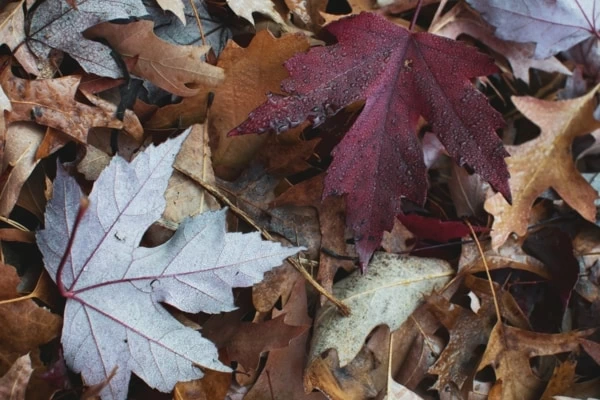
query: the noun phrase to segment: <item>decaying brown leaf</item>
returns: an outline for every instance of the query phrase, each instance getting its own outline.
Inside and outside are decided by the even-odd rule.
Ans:
[[[321,393],[305,393],[302,380],[303,370],[305,363],[308,332],[302,334],[289,342],[289,346],[271,351],[264,368],[257,380],[243,399],[248,400],[260,400],[270,398],[296,400],[321,400],[325,398]],[[304,279],[297,279],[292,294],[281,311],[274,310],[273,318],[285,312],[284,320],[286,324],[295,326],[310,325],[312,321],[307,312],[307,301]]]
[[[496,373],[497,382],[495,386],[501,395],[501,399],[536,398],[541,395],[547,381],[536,375],[530,366],[530,358],[535,357],[546,356],[575,351],[579,346],[579,339],[589,335],[591,331],[579,332],[575,331],[561,334],[550,334],[527,331],[499,323],[497,323],[491,333],[488,345],[478,368],[480,370],[489,365],[493,367]]]
[[[572,207],[579,212],[581,216],[590,221],[595,221],[596,211],[594,201],[598,194],[581,175],[575,166],[570,150],[572,142],[575,138],[600,127],[600,121],[595,120],[593,116],[595,105],[594,97],[600,86],[597,86],[586,95],[575,99],[551,102],[531,97],[513,97],[512,101],[521,112],[540,127],[541,133],[539,137],[521,145],[507,147],[512,157],[506,158],[511,177],[509,182],[513,196],[512,206],[502,196],[497,194],[488,199],[485,204],[485,209],[495,217],[492,229],[492,247],[497,250],[506,240],[509,234],[513,232],[520,236],[526,234],[531,207],[538,196],[546,189],[552,188]]]
[[[0,398],[7,400],[25,400],[26,389],[33,370],[31,364],[31,360],[28,354],[18,358],[5,375],[0,377]]]
[[[13,363],[24,354],[30,353],[33,368],[41,368],[42,364],[39,357],[39,346],[50,341],[59,335],[62,323],[61,317],[39,306],[28,296],[21,296],[17,293],[16,288],[20,280],[13,267],[5,264],[0,264],[0,275],[4,279],[0,279],[0,375],[5,374]],[[37,379],[29,384],[29,390],[37,393],[35,398],[43,398],[44,394],[47,398],[55,391],[41,380]]]
[[[27,80],[16,77],[12,75],[10,68],[4,66],[0,75],[0,82],[12,106],[12,110],[5,115],[7,123],[18,121],[32,121],[38,124],[54,128],[68,135],[69,139],[82,143],[86,143],[89,130],[93,127],[105,127],[117,129],[125,128],[125,124],[114,116],[115,106],[111,107],[99,99],[96,107],[87,105],[76,100],[76,93],[81,78],[73,75],[55,79]],[[141,134],[141,127],[135,118],[133,124],[138,126],[133,134]]]

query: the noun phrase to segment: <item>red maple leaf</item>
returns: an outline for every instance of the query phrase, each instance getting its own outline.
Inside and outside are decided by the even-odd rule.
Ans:
[[[325,29],[337,38],[338,43],[332,46],[312,48],[308,53],[296,55],[285,63],[291,77],[282,82],[282,88],[289,96],[271,94],[266,102],[251,113],[246,121],[229,134],[261,133],[272,130],[278,133],[308,120],[316,125],[345,106],[362,99],[366,100],[364,108],[354,124],[333,152],[334,160],[328,170],[323,196],[347,194],[347,222],[354,231],[357,249],[363,268],[380,243],[384,230],[390,230],[395,216],[401,212],[400,199],[405,197],[417,203],[424,203],[427,190],[427,174],[420,143],[415,130],[420,114],[428,121],[451,157],[460,165],[472,168],[510,201],[509,176],[504,158],[508,155],[494,130],[504,125],[503,117],[490,106],[485,96],[473,87],[468,79],[497,72],[492,59],[465,44],[426,33],[413,33],[376,14],[362,13],[328,25]]]

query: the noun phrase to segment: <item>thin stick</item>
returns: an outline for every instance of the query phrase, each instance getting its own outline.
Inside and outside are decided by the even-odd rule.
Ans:
[[[486,259],[485,255],[479,241],[473,228],[469,221],[465,219],[464,221],[468,227],[475,242],[483,262],[487,276],[491,291],[497,316],[498,322],[500,325],[502,322],[501,315],[499,306],[495,290],[488,265]]]
[[[412,19],[409,27],[409,31],[412,31],[416,23],[417,18],[420,12],[422,6],[423,0],[419,0],[418,4]]]
[[[192,9],[193,9],[198,28],[199,28],[200,33],[203,46],[204,45],[206,45],[206,41],[204,32],[200,17],[197,9],[195,5],[193,0],[189,0]]]

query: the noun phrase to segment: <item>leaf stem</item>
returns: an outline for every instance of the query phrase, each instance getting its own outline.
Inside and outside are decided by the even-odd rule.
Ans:
[[[414,26],[416,23],[417,18],[420,12],[423,2],[423,0],[419,0],[418,4],[412,19],[409,27],[409,31],[413,31]]]
[[[80,199],[80,205],[78,211],[70,237],[65,250],[58,267],[56,275],[56,281],[60,295],[66,298],[71,298],[74,296],[74,292],[67,290],[64,285],[62,277],[63,270],[72,248],[73,242],[82,219],[89,206],[89,200],[86,196]]]

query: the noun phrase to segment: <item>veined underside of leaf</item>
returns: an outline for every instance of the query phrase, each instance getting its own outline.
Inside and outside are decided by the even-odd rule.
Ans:
[[[65,361],[75,372],[81,372],[87,384],[93,385],[105,381],[116,366],[117,372],[100,394],[103,399],[125,400],[131,371],[153,387],[163,391],[170,391],[178,381],[197,379],[203,376],[200,367],[223,371],[230,370],[219,362],[216,346],[194,330],[179,323],[160,303],[167,303],[185,312],[217,313],[235,309],[231,288],[249,286],[261,280],[264,272],[280,264],[284,258],[297,252],[299,248],[283,248],[278,244],[262,241],[259,234],[225,233],[225,211],[205,213],[183,221],[174,236],[164,244],[153,248],[138,247],[143,234],[152,223],[158,220],[165,206],[164,192],[173,169],[172,164],[186,134],[156,147],[152,146],[129,163],[117,156],[99,177],[90,196],[90,206],[82,220],[61,276],[57,277],[58,267],[71,234],[82,194],[75,180],[59,168],[46,214],[45,229],[37,234],[38,245],[43,255],[46,268],[52,277],[62,282],[67,292],[62,339]]]
[[[412,33],[375,14],[363,13],[331,24],[324,28],[337,37],[338,43],[332,46],[312,48],[308,53],[296,55],[285,63],[291,77],[282,83],[282,88],[289,96],[271,95],[265,103],[251,113],[246,121],[232,131],[230,135],[265,132],[271,130],[279,133],[308,120],[316,125],[345,106],[366,98],[364,109],[343,140],[333,151],[334,160],[328,170],[323,197],[347,194],[347,223],[353,228],[361,264],[363,268],[382,239],[383,231],[392,229],[394,216],[401,212],[400,199],[405,197],[417,203],[424,203],[427,190],[427,173],[418,139],[415,130],[420,114],[426,118],[452,158],[460,165],[470,167],[510,200],[509,176],[504,158],[508,155],[494,131],[505,123],[500,114],[490,107],[485,97],[472,86],[468,79],[497,72],[492,59],[461,43],[426,33]]]
[[[545,59],[570,48],[590,37],[600,37],[600,32],[597,22],[600,18],[600,6],[597,0],[537,0],[517,1],[495,0],[466,0],[469,4],[479,12],[486,21],[497,28],[495,34],[502,39],[525,43],[535,43],[535,57],[539,59]]]
[[[118,19],[125,19],[144,16],[147,12],[141,0],[115,0],[111,1],[97,0],[46,0],[40,2],[28,12],[31,14],[30,23],[26,25],[28,44],[35,55],[41,59],[46,59],[52,48],[64,51],[69,54],[88,72],[107,77],[118,78],[122,76],[121,70],[110,54],[110,49],[103,44],[85,39],[81,33],[87,29],[102,22]]]

